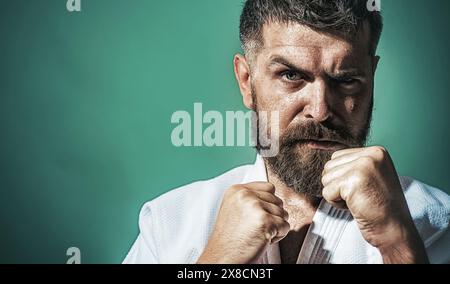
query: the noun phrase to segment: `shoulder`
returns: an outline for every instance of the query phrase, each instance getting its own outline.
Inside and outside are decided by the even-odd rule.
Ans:
[[[219,201],[220,202],[225,190],[232,185],[240,183],[247,172],[251,165],[245,165],[230,170],[214,178],[207,180],[197,181],[169,191],[166,193],[145,204],[143,208],[150,207],[168,211],[174,214],[179,213],[184,215],[194,210],[206,208]]]
[[[450,234],[448,228],[450,217],[450,196],[441,190],[409,177],[401,177],[400,179],[411,214],[415,224],[427,248],[432,262],[446,262],[450,261],[450,253],[442,254],[442,251],[447,251],[450,246]]]
[[[201,253],[208,240],[214,224],[222,199],[224,193],[231,185],[241,183],[251,165],[247,165],[235,168],[213,179],[195,182],[170,191],[151,201],[144,204],[141,210],[139,220],[140,231],[143,237],[153,246],[152,250],[158,260],[159,263],[191,263],[195,262]]]
[[[417,225],[423,229],[426,226],[432,227],[436,230],[442,230],[447,228],[449,223],[450,205],[450,196],[441,190],[409,177],[401,177],[400,179],[411,214]]]

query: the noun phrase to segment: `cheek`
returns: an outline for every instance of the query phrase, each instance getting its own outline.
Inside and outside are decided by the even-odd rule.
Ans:
[[[289,119],[292,119],[292,115],[295,111],[295,96],[291,96],[287,94],[278,88],[276,88],[275,84],[271,83],[270,80],[266,80],[262,81],[256,81],[254,86],[256,94],[257,103],[258,111],[279,111],[280,127],[282,129],[290,123]]]
[[[370,103],[371,101],[369,97],[370,96],[364,96],[364,98],[360,97],[348,97],[344,100],[344,104],[343,104],[345,113],[349,116],[355,116],[364,115],[368,113],[370,107]]]
[[[280,86],[276,78],[274,78],[274,75],[268,74],[263,71],[253,73],[252,81],[252,85],[257,97],[257,101],[259,109],[266,110],[276,110],[283,111],[286,105],[285,101],[290,97],[288,93]],[[263,68],[260,69],[263,70]]]
[[[371,111],[370,107],[370,100],[365,98],[363,99],[353,97],[349,97],[345,99],[343,106],[345,110],[345,116],[348,124],[352,125],[357,128],[362,126],[366,124],[367,118]]]
[[[280,101],[281,97],[276,88],[274,88],[273,84],[270,84],[269,80],[255,80],[254,85],[253,85],[256,93],[258,106],[259,110],[265,110],[269,111],[274,110],[279,110],[280,106]]]
[[[291,123],[299,123],[299,121],[296,121],[298,117],[298,110],[299,112],[298,104],[299,106],[298,98],[295,98],[295,96],[286,96],[278,101],[278,105],[280,113],[280,128],[283,130],[287,128]]]
[[[350,97],[348,97],[344,102],[344,106],[346,111],[348,114],[352,114],[354,113],[357,106],[357,104],[354,98]]]

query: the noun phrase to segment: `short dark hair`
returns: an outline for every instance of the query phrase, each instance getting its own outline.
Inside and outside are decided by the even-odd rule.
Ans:
[[[263,44],[262,31],[264,24],[273,22],[280,23],[289,23],[293,22],[305,25],[315,30],[325,32],[336,34],[346,38],[353,38],[366,22],[369,24],[371,36],[370,49],[371,55],[375,55],[376,51],[383,27],[383,20],[380,12],[376,11],[370,11],[367,7],[367,0],[247,0],[244,5],[240,21],[240,38],[242,47],[246,53],[253,49],[259,49]]]

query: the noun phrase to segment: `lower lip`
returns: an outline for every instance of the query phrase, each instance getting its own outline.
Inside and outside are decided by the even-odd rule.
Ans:
[[[342,144],[334,142],[327,142],[317,141],[309,140],[311,141],[306,141],[302,143],[311,149],[317,150],[332,151],[337,151],[346,148],[346,146]]]

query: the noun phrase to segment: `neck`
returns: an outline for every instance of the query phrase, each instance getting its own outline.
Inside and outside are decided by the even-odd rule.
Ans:
[[[303,193],[300,193],[291,188],[287,186],[274,174],[267,168],[267,175],[269,182],[274,185],[276,190],[275,194],[283,201],[284,205],[284,209],[288,212],[289,216],[289,222],[291,226],[291,231],[300,231],[311,224],[314,215],[319,205],[321,199],[316,197],[312,197]]]
[[[288,213],[289,217],[288,221],[291,229],[285,238],[279,242],[281,263],[295,264],[297,262],[303,243],[313,219],[315,213],[320,203],[320,199],[309,196],[303,193],[296,192],[295,190],[287,186],[282,182],[281,182],[277,176],[268,170],[267,171],[268,181],[274,185],[276,190],[275,193],[283,202],[284,208]]]

